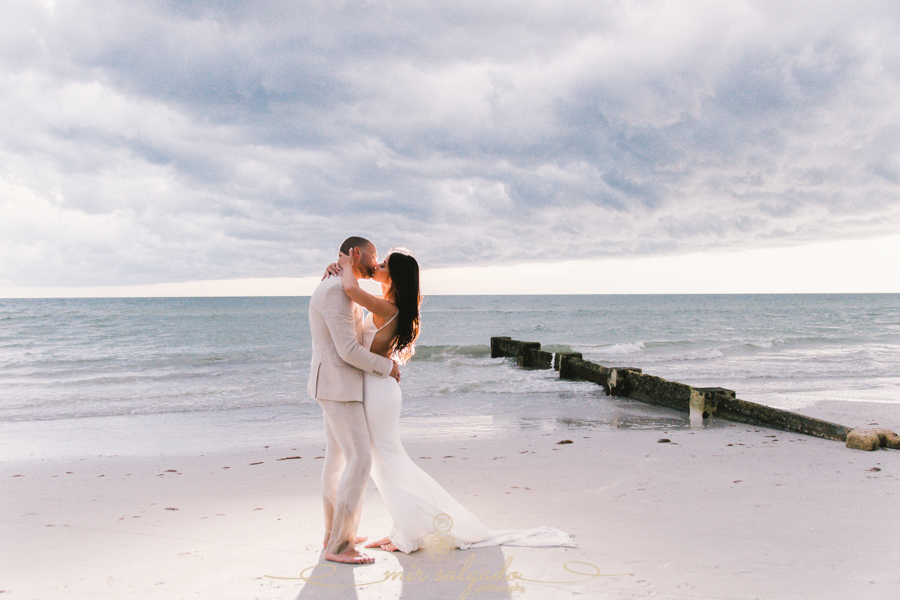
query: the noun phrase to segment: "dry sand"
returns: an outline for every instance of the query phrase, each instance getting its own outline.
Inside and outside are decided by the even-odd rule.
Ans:
[[[841,443],[743,425],[657,430],[595,428],[588,423],[539,422],[491,436],[413,437],[405,443],[411,456],[494,530],[552,525],[572,533],[578,548],[495,548],[441,553],[424,551],[408,555],[375,552],[376,564],[356,567],[321,564],[322,517],[319,481],[322,443],[266,448],[238,454],[149,458],[94,456],[79,459],[0,462],[3,499],[0,526],[0,598],[205,598],[224,599],[553,598],[830,599],[897,598],[900,588],[900,451],[863,452],[846,449]],[[360,534],[381,537],[391,522],[374,486],[369,486]],[[891,406],[882,425],[896,428],[900,420]],[[391,571],[408,579],[383,580]]]

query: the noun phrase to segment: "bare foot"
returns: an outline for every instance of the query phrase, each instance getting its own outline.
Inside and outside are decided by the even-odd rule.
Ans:
[[[389,552],[394,552],[398,550],[398,549],[392,542],[388,542],[390,543],[381,546],[381,550]]]
[[[367,564],[372,563],[376,560],[374,558],[361,553],[355,550],[348,550],[337,555],[328,551],[325,552],[325,559],[334,562],[349,564]]]
[[[365,546],[367,548],[379,548],[391,542],[388,536],[377,541],[370,543]]]
[[[354,538],[354,544],[359,544],[366,541],[368,538],[364,536],[358,536]],[[323,543],[323,547],[327,547],[327,543],[330,536],[327,533],[325,539]],[[370,547],[372,546],[368,546],[366,547]]]

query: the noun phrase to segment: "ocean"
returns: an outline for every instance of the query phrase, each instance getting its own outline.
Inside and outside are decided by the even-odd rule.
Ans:
[[[422,308],[422,332],[414,359],[403,367],[404,436],[479,435],[562,422],[605,427],[689,427],[684,415],[625,399],[609,398],[593,383],[560,381],[554,372],[518,369],[507,359],[490,359],[489,340],[493,335],[540,342],[547,351],[581,351],[587,359],[612,367],[639,367],[646,373],[697,386],[720,386],[735,390],[739,398],[791,410],[829,402],[900,403],[900,295],[679,295],[429,296]],[[267,298],[37,299],[0,299],[0,459],[101,454],[213,453],[322,437],[320,408],[304,394],[311,360],[306,297]]]

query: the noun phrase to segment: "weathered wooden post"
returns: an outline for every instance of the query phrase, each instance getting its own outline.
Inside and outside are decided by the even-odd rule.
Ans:
[[[555,371],[560,371],[561,361],[563,357],[572,356],[580,359],[583,358],[582,353],[576,352],[570,352],[566,353],[556,353],[554,359],[554,363],[553,367]]]
[[[720,398],[711,414],[716,417],[722,419],[806,434],[832,440],[845,441],[852,428],[792,412],[734,398]]]
[[[648,403],[690,413],[693,388],[685,384],[674,382],[633,370],[614,371],[617,375],[615,385],[611,387],[616,395],[644,401]],[[699,400],[694,399],[695,406]]]
[[[507,356],[504,351],[503,348],[505,342],[512,339],[508,337],[491,337],[491,358],[497,358]]]
[[[542,350],[538,348],[526,348],[523,353],[517,360],[518,366],[527,368],[542,369],[548,369],[552,368],[553,354]]]
[[[517,358],[525,353],[525,349],[533,349],[540,350],[541,344],[538,342],[524,342],[512,339],[508,337],[491,337],[491,358],[504,357],[510,357]]]
[[[515,358],[518,366],[528,368],[550,369],[552,365],[553,353],[542,351],[540,342],[525,342],[512,339],[508,337],[491,337],[491,358],[506,357]]]
[[[610,368],[582,359],[580,354],[575,353],[560,355],[559,366],[560,379],[581,379],[594,382],[602,386],[608,395],[627,396],[621,389],[622,378],[626,372],[641,373],[641,369],[628,367]]]

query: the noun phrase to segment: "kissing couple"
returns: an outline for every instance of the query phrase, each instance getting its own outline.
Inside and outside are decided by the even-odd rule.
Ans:
[[[443,539],[452,535],[455,547],[466,548],[499,545],[538,546],[574,546],[568,534],[550,527],[509,531],[491,531],[409,458],[400,441],[399,421],[402,398],[399,366],[411,358],[419,332],[421,299],[418,262],[407,250],[395,249],[379,264],[375,244],[361,237],[350,237],[341,244],[338,262],[331,264],[310,299],[309,316],[312,344],[311,369],[307,392],[323,409],[326,443],[326,452],[322,476],[325,523],[325,560],[354,564],[372,563],[375,559],[354,549],[366,539],[357,537],[365,488],[371,475],[394,521],[388,536],[365,547],[410,553],[427,543],[427,537],[438,533],[436,522],[452,522],[452,530],[439,532]],[[382,296],[371,295],[359,287],[358,279],[371,279],[381,284]]]

